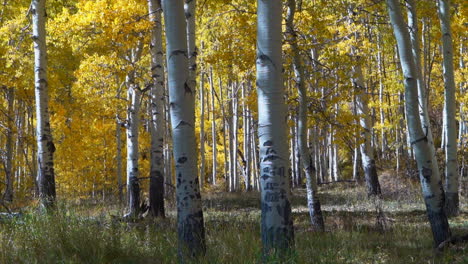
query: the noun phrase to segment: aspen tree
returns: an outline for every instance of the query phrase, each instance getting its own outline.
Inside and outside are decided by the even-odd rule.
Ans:
[[[164,135],[165,131],[164,112],[164,106],[165,102],[164,93],[165,85],[163,60],[162,41],[162,26],[161,19],[162,9],[158,0],[148,0],[149,18],[152,24],[150,49],[151,61],[151,74],[152,78],[150,92],[150,100],[151,121],[150,125],[151,141],[151,147],[150,158],[151,162],[149,196],[149,211],[151,215],[156,216],[165,217],[164,198],[165,189],[164,182]]]
[[[405,104],[407,115],[407,122],[412,145],[415,153],[415,157],[417,162],[420,180],[427,211],[427,215],[430,223],[436,248],[441,243],[448,239],[451,235],[450,229],[444,207],[445,199],[444,191],[440,177],[437,163],[435,162],[434,153],[426,134],[422,127],[419,114],[418,97],[417,72],[413,55],[411,51],[411,45],[409,33],[404,21],[398,0],[387,0],[388,10],[395,37],[397,41],[398,48],[401,65],[404,77],[405,95]]]
[[[316,229],[322,231],[324,230],[324,223],[321,208],[320,201],[317,194],[318,191],[316,175],[316,169],[313,164],[312,156],[307,145],[307,128],[308,120],[307,107],[308,103],[307,92],[305,85],[303,65],[301,60],[297,43],[297,34],[294,28],[294,18],[296,10],[296,0],[288,0],[288,8],[286,22],[286,26],[290,44],[292,48],[293,63],[296,85],[299,96],[298,131],[298,148],[306,178],[307,198],[309,213],[312,226]]]
[[[257,0],[257,59],[256,63],[257,71],[258,117],[258,129],[260,152],[261,216],[261,230],[264,255],[270,255],[276,250],[278,254],[293,246],[294,240],[293,222],[291,215],[291,205],[289,199],[289,181],[288,177],[289,165],[288,157],[289,157],[286,132],[286,121],[287,115],[284,100],[284,90],[282,78],[282,32],[281,28],[282,8],[281,0]]]
[[[54,165],[54,158],[55,146],[53,142],[52,134],[50,125],[47,68],[46,28],[46,11],[45,6],[46,0],[33,0],[31,8],[33,27],[33,35],[35,62],[34,70],[35,80],[36,116],[37,161],[38,165],[37,184],[41,203],[46,209],[54,206],[56,195]]]
[[[194,91],[189,82],[189,61],[188,57],[186,23],[184,16],[183,0],[163,0],[166,38],[166,53],[168,76],[169,93],[173,146],[173,151],[176,168],[177,225],[178,233],[178,252],[182,262],[187,258],[203,255],[206,251],[205,238],[205,233],[197,166],[195,131],[195,103]]]
[[[457,160],[457,127],[455,118],[456,114],[455,82],[454,73],[453,46],[450,12],[450,0],[438,0],[438,11],[441,25],[442,37],[443,67],[443,73],[445,86],[444,101],[444,116],[443,116],[445,127],[445,171],[446,211],[449,216],[453,216],[458,215],[459,207],[459,196],[458,192],[459,186],[459,176]]]

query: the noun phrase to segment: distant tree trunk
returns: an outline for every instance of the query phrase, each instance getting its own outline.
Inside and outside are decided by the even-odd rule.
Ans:
[[[7,114],[7,121],[6,144],[5,171],[5,192],[2,198],[6,201],[11,202],[13,201],[13,188],[14,184],[13,169],[13,154],[14,148],[13,150],[14,125],[14,121],[15,117],[14,108],[15,93],[14,88],[6,88],[6,98],[8,103]]]
[[[438,0],[438,11],[441,24],[443,56],[443,68],[445,88],[445,95],[444,114],[446,138],[445,151],[445,166],[446,207],[446,211],[449,216],[454,216],[459,214],[459,196],[458,192],[459,186],[459,179],[457,159],[457,127],[455,118],[456,114],[455,84],[454,69],[452,35],[450,21],[450,7],[449,0]]]
[[[200,83],[199,94],[200,98],[199,102],[200,108],[200,186],[202,190],[203,190],[205,179],[205,132],[204,128],[205,116],[205,104],[204,77],[204,73],[202,73],[200,77],[201,78]]]
[[[244,178],[245,190],[249,192],[252,188],[251,183],[251,162],[252,158],[251,141],[251,128],[249,114],[249,110],[248,105],[244,102],[247,96],[247,92],[244,85],[242,85],[241,93],[241,97],[245,99],[242,101],[242,105],[243,133],[243,149],[245,157],[244,172]],[[250,91],[250,83],[248,88]]]
[[[187,42],[186,21],[180,18],[184,16],[183,1],[163,0],[163,7],[165,20],[166,44],[166,51],[171,118],[174,157],[176,165],[176,184],[177,208],[178,250],[180,261],[185,263],[189,259],[205,254],[206,249],[205,238],[205,232],[198,175],[195,130],[195,100],[193,87],[190,86],[189,77]]]
[[[33,0],[31,7],[33,26],[33,36],[35,60],[35,68],[34,72],[35,76],[36,119],[36,130],[37,150],[38,170],[37,181],[39,196],[41,200],[41,204],[46,208],[50,208],[55,205],[56,193],[54,167],[54,157],[55,147],[53,141],[50,125],[49,110],[48,103],[49,99],[48,90],[47,67],[46,32],[46,13],[45,4],[46,0]]]
[[[164,106],[165,102],[164,93],[165,86],[162,43],[162,26],[161,15],[162,11],[159,0],[148,0],[149,17],[152,24],[151,41],[150,45],[151,63],[151,70],[152,78],[150,94],[151,99],[150,104],[151,117],[150,130],[151,137],[150,166],[149,209],[150,216],[159,217],[165,217],[164,196],[165,191],[164,180],[164,135],[165,131],[164,112]]]
[[[260,159],[261,207],[262,211],[261,220],[261,228],[264,257],[273,254],[275,250],[280,255],[294,245],[294,238],[293,223],[291,215],[291,205],[289,199],[289,181],[288,177],[289,165],[289,159],[286,131],[286,109],[284,101],[284,90],[282,78],[282,31],[281,27],[282,5],[280,0],[272,0],[268,1],[258,0],[257,5],[257,57],[258,111],[258,130],[260,150]]]
[[[421,121],[419,116],[418,97],[417,72],[413,55],[411,52],[411,44],[409,34],[400,9],[398,0],[387,0],[388,9],[395,37],[397,41],[401,65],[403,72],[404,78],[406,106],[407,112],[407,122],[412,143],[415,153],[416,160],[418,165],[419,175],[426,206],[428,218],[432,229],[435,245],[435,247],[449,238],[451,234],[446,214],[444,209],[445,197],[441,180],[439,174],[438,165],[435,161],[433,149],[431,143],[421,125]]]
[[[122,149],[121,130],[122,124],[117,114],[116,121],[116,144],[117,148],[116,159],[116,170],[118,186],[118,195],[119,203],[121,203],[122,205],[123,199],[123,195],[122,164]]]
[[[213,186],[216,186],[217,166],[217,143],[216,126],[216,122],[215,101],[215,90],[213,80],[213,71],[211,67],[210,69],[210,74],[209,79],[211,91],[211,107],[212,129],[212,157],[213,161],[212,168],[212,178],[211,182]]]
[[[313,165],[312,157],[307,145],[308,103],[307,92],[304,79],[304,72],[298,46],[297,45],[297,39],[294,27],[294,19],[296,8],[296,0],[288,0],[288,9],[286,21],[286,26],[290,44],[292,48],[293,56],[293,64],[299,97],[298,130],[298,147],[300,155],[302,159],[302,163],[306,178],[307,197],[309,213],[312,226],[316,229],[322,231],[324,230],[324,222],[322,214],[320,201],[317,194],[318,190],[317,186],[316,169]]]
[[[220,79],[219,77],[219,84],[220,98],[218,98],[219,104],[221,108],[222,116],[223,143],[224,161],[224,172],[225,184],[228,185],[229,183],[229,177],[228,168],[229,170],[228,157],[229,153],[228,152],[228,146],[226,138],[226,134],[228,133],[229,129],[229,128],[226,121],[226,112],[224,106],[224,97],[223,90],[224,90],[221,77]]]

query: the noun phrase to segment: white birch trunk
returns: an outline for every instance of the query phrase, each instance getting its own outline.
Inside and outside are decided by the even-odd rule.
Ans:
[[[444,208],[445,198],[444,192],[438,169],[438,165],[435,161],[435,154],[426,134],[421,125],[418,103],[418,97],[417,72],[413,55],[411,51],[411,44],[409,34],[402,15],[398,0],[387,0],[388,9],[395,37],[397,41],[401,65],[403,72],[404,78],[406,106],[407,112],[407,121],[411,142],[413,146],[418,167],[420,180],[427,211],[428,218],[431,226],[436,247],[449,238],[451,234]]]
[[[206,252],[204,224],[198,175],[195,133],[195,118],[194,91],[189,82],[189,75],[186,26],[186,21],[181,19],[184,15],[183,1],[163,0],[163,7],[165,20],[166,44],[166,51],[171,118],[174,157],[176,166],[176,182],[178,242],[178,252],[182,262],[188,258],[202,255]]]
[[[155,217],[165,217],[164,198],[165,189],[164,182],[164,142],[165,125],[164,118],[164,108],[165,100],[164,95],[165,83],[162,41],[162,25],[161,17],[162,11],[159,0],[148,0],[149,18],[152,24],[150,49],[151,61],[151,74],[152,78],[150,94],[150,105],[151,117],[150,128],[151,142],[150,159],[151,163],[150,174],[149,201],[149,214]]]
[[[46,0],[33,0],[31,8],[33,27],[33,35],[35,62],[34,72],[35,76],[36,121],[37,158],[38,164],[37,184],[41,203],[46,209],[54,206],[56,195],[54,167],[54,160],[53,156],[55,151],[50,124],[49,109],[48,104],[49,100],[48,89],[47,66],[46,31],[45,25],[46,23],[46,11],[45,6]]]
[[[291,205],[289,201],[290,192],[288,175],[289,167],[289,157],[286,132],[286,121],[287,113],[284,101],[284,90],[282,78],[282,30],[281,25],[282,19],[282,1],[278,0],[265,1],[259,0],[257,4],[257,58],[256,65],[257,69],[258,115],[259,121],[258,130],[260,150],[260,159],[261,207],[262,211],[261,224],[263,251],[264,255],[271,255],[273,249],[277,249],[279,254],[293,246],[294,240],[293,222],[291,215]]]
[[[459,179],[457,159],[457,127],[455,118],[456,114],[455,83],[454,70],[452,35],[450,21],[450,0],[438,0],[438,11],[441,24],[443,57],[443,72],[445,87],[444,119],[445,137],[445,169],[446,211],[449,216],[454,216],[459,214],[459,196],[458,192],[459,186]]]

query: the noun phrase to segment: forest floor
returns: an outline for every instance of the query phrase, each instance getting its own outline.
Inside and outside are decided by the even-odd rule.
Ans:
[[[294,189],[292,198],[296,245],[294,254],[288,263],[392,263],[468,263],[468,244],[453,245],[441,253],[434,251],[431,233],[417,181],[398,179],[387,172],[380,177],[383,193],[381,201],[373,201],[368,199],[363,186],[346,182],[320,185],[320,194],[326,227],[326,232],[314,232],[310,227],[304,189]],[[116,204],[106,205],[98,202],[62,203],[56,213],[49,215],[35,214],[33,209],[25,209],[23,216],[15,219],[1,219],[0,227],[0,263],[177,263],[177,238],[175,230],[175,209],[173,201],[168,203],[167,218],[163,220],[144,219],[135,223],[120,221],[123,210]],[[259,263],[261,250],[259,196],[257,192],[239,193],[208,192],[203,194],[208,253],[196,263]],[[449,220],[453,234],[468,234],[468,197],[461,197],[461,215]]]

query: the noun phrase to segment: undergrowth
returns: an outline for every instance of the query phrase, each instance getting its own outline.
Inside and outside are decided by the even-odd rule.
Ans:
[[[436,254],[433,249],[432,238],[421,199],[416,197],[418,190],[411,186],[401,186],[392,191],[388,183],[380,205],[368,200],[363,187],[350,183],[322,186],[320,190],[327,232],[322,233],[310,231],[304,189],[293,190],[293,215],[295,226],[295,248],[291,258],[280,263],[392,263],[468,263],[467,245],[452,246],[442,253]],[[177,263],[177,243],[174,208],[168,208],[168,219],[144,219],[135,223],[121,222],[122,208],[116,205],[62,203],[56,212],[49,214],[36,214],[33,209],[27,210],[22,217],[0,220],[0,263]],[[204,207],[208,250],[204,257],[195,263],[259,263],[261,248],[259,220],[260,218],[258,193],[210,193],[204,195]],[[466,198],[462,198],[462,213],[457,217],[450,220],[453,233],[468,233],[468,213],[466,203]],[[376,224],[377,212],[376,205],[384,212],[388,223],[384,230]]]

